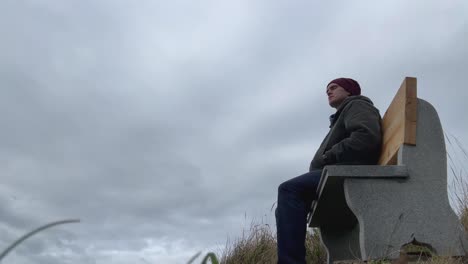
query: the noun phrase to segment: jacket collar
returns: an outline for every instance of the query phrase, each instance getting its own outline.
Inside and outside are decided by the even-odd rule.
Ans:
[[[355,95],[357,96],[348,96],[340,105],[335,113],[329,116],[330,126],[329,125],[330,129],[334,124],[336,120],[339,116],[340,114],[347,104],[348,104],[352,101],[357,100],[362,100],[367,102],[373,105],[373,103],[368,97],[360,95]]]

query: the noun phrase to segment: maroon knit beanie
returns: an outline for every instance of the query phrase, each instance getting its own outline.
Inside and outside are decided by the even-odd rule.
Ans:
[[[350,78],[338,78],[336,79],[331,81],[327,86],[327,87],[332,83],[334,83],[342,87],[352,95],[360,95],[361,93],[360,84],[359,86],[358,82]]]

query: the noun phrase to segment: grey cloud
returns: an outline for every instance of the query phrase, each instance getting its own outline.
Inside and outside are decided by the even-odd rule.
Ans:
[[[8,257],[15,263],[123,263],[143,257],[153,262],[187,260],[191,256],[176,251],[192,252],[224,243],[228,235],[236,237],[245,223],[244,214],[251,218],[266,217],[265,221],[274,222],[270,209],[276,198],[276,188],[280,182],[305,172],[309,161],[328,129],[328,117],[333,111],[325,102],[324,87],[328,81],[339,76],[353,77],[361,83],[364,94],[370,97],[383,114],[404,76],[418,76],[419,95],[435,105],[446,130],[458,134],[462,142],[467,142],[464,100],[466,93],[463,77],[467,65],[465,4],[460,1],[446,4],[409,3],[377,4],[369,11],[367,2],[333,4],[249,2],[183,4],[179,2],[144,2],[137,4],[111,1],[31,2],[6,1],[0,4],[0,34],[5,37],[0,46],[0,162],[3,177],[0,198],[1,244],[5,245],[20,234],[48,221],[72,217],[81,217],[82,223],[45,232]]]

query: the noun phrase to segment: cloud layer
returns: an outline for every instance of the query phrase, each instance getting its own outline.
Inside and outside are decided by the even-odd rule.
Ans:
[[[62,1],[3,1],[0,5],[0,111],[0,164],[2,179],[0,186],[0,248],[4,248],[24,233],[47,222],[67,218],[80,218],[83,223],[54,228],[31,238],[7,257],[12,263],[185,263],[196,251],[221,248],[228,237],[236,238],[252,219],[273,223],[274,219],[270,210],[276,199],[276,188],[281,182],[306,171],[310,160],[328,129],[328,115],[334,112],[326,103],[325,84],[337,76],[348,76],[360,81],[364,95],[370,97],[383,114],[405,76],[417,76],[419,97],[428,100],[437,108],[445,130],[454,135],[464,144],[468,144],[465,99],[468,95],[464,72],[468,69],[468,17],[468,5],[462,1],[435,3],[398,1],[322,3],[304,2],[239,1],[233,2],[200,1],[195,4],[182,1]]]

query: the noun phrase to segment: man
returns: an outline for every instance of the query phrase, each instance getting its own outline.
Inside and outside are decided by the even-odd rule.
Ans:
[[[307,224],[306,219],[312,201],[315,197],[323,167],[327,165],[348,164],[372,165],[377,163],[380,154],[382,141],[381,118],[378,110],[374,106],[370,99],[361,95],[360,85],[354,80],[349,78],[339,78],[331,81],[327,86],[326,90],[329,105],[337,110],[334,114],[330,116],[330,130],[323,141],[310,164],[309,172],[284,182],[279,186],[277,208],[275,212],[277,225],[278,263],[305,263],[305,240]]]

